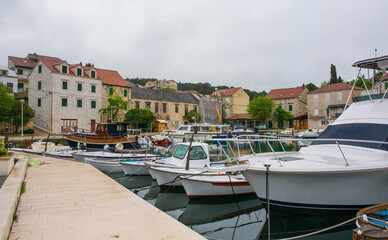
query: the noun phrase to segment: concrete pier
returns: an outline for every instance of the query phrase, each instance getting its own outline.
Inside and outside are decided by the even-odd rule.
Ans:
[[[13,224],[9,238],[13,240],[30,239],[204,239],[203,237],[142,199],[104,174],[87,164],[30,155],[35,158],[39,158],[48,163],[37,167],[28,167],[25,179],[25,191],[20,197],[16,213],[17,217]]]

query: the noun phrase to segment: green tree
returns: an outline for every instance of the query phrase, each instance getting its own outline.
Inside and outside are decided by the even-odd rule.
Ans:
[[[21,101],[15,100],[13,104],[12,111],[13,118],[13,122],[16,126],[16,130],[17,129],[21,126]],[[30,108],[26,102],[23,102],[23,125],[25,126],[35,115],[35,111],[31,108]]]
[[[131,121],[138,122],[140,127],[143,128],[148,128],[151,123],[153,122],[155,117],[151,111],[147,109],[132,109],[128,111],[125,116],[125,121]]]
[[[111,116],[111,121],[117,121],[117,118],[120,110],[126,110],[127,108],[127,103],[121,96],[117,95],[115,95],[115,91],[113,88],[113,93],[108,95],[108,105],[106,108],[102,108],[98,111],[105,115],[110,116]]]
[[[338,79],[337,78],[337,74],[335,65],[331,64],[330,69],[330,77],[331,75],[330,79],[329,84],[332,84],[337,83]]]
[[[286,120],[290,120],[295,117],[289,112],[279,107],[277,107],[277,109],[276,107],[273,115],[273,119],[277,121],[278,122],[282,122]]]
[[[161,90],[165,91],[176,92],[176,89],[170,88],[162,88]]]
[[[364,75],[362,75],[358,77],[356,82],[355,86],[360,87],[365,89],[365,86],[369,89],[373,88],[372,87],[372,84],[370,80],[366,79]],[[350,81],[350,84],[353,85],[355,80],[351,80],[353,81]],[[364,85],[364,81],[365,83],[365,85]]]
[[[195,110],[191,110],[191,112],[190,110],[186,116],[185,117],[190,121],[188,122],[195,123],[200,123],[201,119],[201,115],[197,112]]]
[[[315,85],[316,84],[310,83],[306,85],[306,87],[308,90],[309,91],[313,91],[319,88]]]
[[[7,122],[10,122],[13,116],[12,113],[15,99],[9,94],[12,93],[12,90],[4,85],[5,84],[0,83],[0,120]]]
[[[270,98],[259,96],[253,100],[249,103],[247,111],[249,115],[253,118],[262,122],[265,122],[266,119],[270,117],[272,113],[272,109],[274,106],[274,101]]]

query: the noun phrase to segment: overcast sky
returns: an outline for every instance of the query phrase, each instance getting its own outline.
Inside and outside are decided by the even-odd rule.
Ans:
[[[70,63],[90,62],[99,68],[117,70],[123,78],[130,77],[172,79],[178,82],[208,82],[214,85],[226,85],[258,91],[299,86],[304,83],[312,82],[318,86],[330,78],[330,64],[337,66],[337,74],[344,79],[355,77],[357,70],[350,65],[356,61],[374,57],[376,48],[378,56],[388,55],[388,32],[386,16],[388,1],[382,0],[309,0],[291,1],[273,0],[269,1],[249,0],[111,0],[102,1],[82,0],[2,0],[0,6],[0,65],[7,66],[8,56],[25,57],[29,52],[58,57]]]

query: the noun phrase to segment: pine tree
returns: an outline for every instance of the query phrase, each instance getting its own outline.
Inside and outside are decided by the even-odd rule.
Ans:
[[[338,82],[336,69],[335,65],[331,64],[330,71],[331,78],[330,79],[329,84],[333,84]]]

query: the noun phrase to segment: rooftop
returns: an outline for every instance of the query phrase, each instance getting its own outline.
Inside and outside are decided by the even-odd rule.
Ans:
[[[275,89],[271,90],[266,96],[266,97],[270,97],[272,99],[277,99],[294,98],[298,98],[305,88],[305,86],[301,86],[299,87],[291,88]]]
[[[185,93],[175,92],[160,90],[147,89],[135,87],[134,86],[131,90],[132,99],[142,99],[153,100],[162,101],[175,102],[179,102],[197,104],[199,103],[197,99],[189,93]]]
[[[330,92],[344,90],[350,90],[352,87],[352,85],[345,83],[337,83],[335,84],[329,84],[327,85],[310,92],[307,94],[313,94],[325,92]],[[364,89],[356,86],[355,85],[354,90],[362,90]]]
[[[223,89],[219,89],[212,93],[211,95],[214,96],[214,95],[221,96],[231,96],[237,92],[238,90],[242,89],[240,86],[239,88],[235,88]]]

